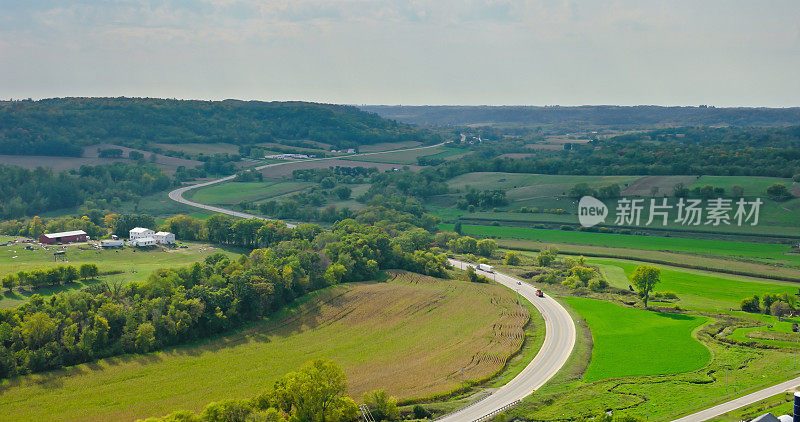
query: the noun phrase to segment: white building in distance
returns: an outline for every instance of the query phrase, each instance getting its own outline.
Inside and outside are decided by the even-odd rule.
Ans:
[[[129,231],[129,239],[132,240],[148,237],[153,237],[155,233],[153,230],[147,228],[139,227],[135,227]]]
[[[173,233],[160,231],[161,232],[157,232],[152,236],[157,244],[171,245],[175,243],[175,236]]]
[[[137,247],[155,246],[156,244],[156,240],[152,237],[138,237],[140,238],[131,239],[129,243],[130,246]]]

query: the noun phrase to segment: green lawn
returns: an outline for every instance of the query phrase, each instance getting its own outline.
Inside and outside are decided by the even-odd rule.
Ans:
[[[520,348],[526,314],[518,311],[513,292],[499,285],[470,283],[456,280],[439,280],[413,275],[396,277],[387,283],[360,283],[341,285],[312,294],[276,316],[238,332],[193,345],[174,348],[144,356],[125,356],[77,366],[63,370],[0,381],[0,417],[19,421],[126,420],[165,414],[178,409],[201,410],[208,402],[232,398],[249,398],[268,388],[280,376],[315,358],[333,359],[342,366],[348,377],[349,393],[358,400],[365,391],[382,388],[398,398],[424,397],[457,389],[461,382],[459,368],[465,368],[463,375],[466,381],[488,377],[500,370],[506,357]]]
[[[161,248],[142,250],[132,248],[100,250],[71,244],[66,250],[66,262],[54,262],[52,250],[46,250],[38,246],[32,251],[27,250],[18,244],[0,248],[0,277],[10,273],[57,266],[66,264],[78,266],[84,263],[92,263],[97,264],[101,272],[118,271],[122,273],[100,277],[100,281],[120,281],[125,282],[145,280],[155,269],[181,266],[201,260],[210,255],[217,252],[225,253],[233,257],[235,253],[229,252],[210,244],[180,242],[190,246],[186,248],[164,249]],[[11,294],[4,290],[0,298],[0,308],[13,307],[25,302],[32,293],[38,293],[45,296],[67,290],[73,290],[85,287],[83,281],[69,285],[42,289],[31,292],[17,290]]]
[[[512,227],[473,225],[462,225],[462,233],[474,236],[529,240],[543,242],[580,244],[657,251],[666,251],[756,259],[766,262],[782,262],[800,265],[800,253],[791,253],[790,245],[736,241],[650,236],[616,234]],[[443,224],[439,227],[444,230],[453,230],[453,224]]]
[[[799,285],[795,283],[729,275],[721,275],[707,272],[657,265],[653,265],[661,269],[661,281],[654,290],[673,292],[680,297],[680,307],[702,311],[723,312],[739,308],[741,300],[754,294],[761,295],[765,293],[797,293]],[[588,262],[599,266],[611,285],[621,288],[627,288],[630,283],[628,278],[637,266],[643,264],[632,261],[613,259],[590,258]]]
[[[705,322],[706,318],[687,315],[658,313],[637,309],[623,307],[612,303],[599,300],[582,298],[566,298],[565,301],[583,317],[591,330],[594,345],[590,364],[584,376],[585,380],[592,381],[610,378],[679,373],[695,370],[707,364],[711,357],[709,350],[692,336],[692,331]],[[665,347],[669,347],[669,352],[665,354]]]

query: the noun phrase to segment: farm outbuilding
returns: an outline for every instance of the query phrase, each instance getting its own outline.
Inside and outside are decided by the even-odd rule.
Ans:
[[[101,247],[106,248],[120,248],[124,246],[124,241],[120,240],[115,240],[111,239],[113,240],[101,240]]]
[[[152,237],[141,237],[139,238],[131,239],[129,243],[131,247],[132,246],[135,247],[140,247],[155,246],[156,244],[156,240]]]
[[[170,245],[175,243],[175,237],[174,233],[161,231],[154,234],[153,237],[158,244]]]
[[[153,230],[147,228],[139,227],[135,227],[129,231],[129,239],[132,240],[140,238],[144,238],[148,237],[152,238],[155,233]]]
[[[47,244],[61,243],[78,242],[87,241],[87,233],[82,230],[75,230],[77,231],[72,231],[53,233],[44,234],[40,236],[39,241],[40,243]]]

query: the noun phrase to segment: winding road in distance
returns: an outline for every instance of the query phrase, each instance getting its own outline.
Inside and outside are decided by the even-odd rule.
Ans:
[[[574,322],[565,308],[550,296],[537,297],[533,286],[508,275],[499,272],[489,273],[477,269],[478,272],[519,293],[522,297],[530,302],[538,309],[545,321],[545,338],[540,350],[531,362],[514,378],[505,385],[495,390],[488,396],[437,419],[441,422],[467,422],[482,421],[515,405],[550,380],[565,364],[575,346],[576,332]],[[257,218],[267,220],[272,220],[264,217],[199,203],[182,198],[187,191],[232,180],[235,175],[206,182],[182,187],[169,192],[169,198],[177,202],[201,209],[243,218]],[[335,157],[304,160],[299,162],[345,159],[349,157],[383,154],[394,152],[432,148],[443,144],[380,152],[365,153],[341,157]],[[256,167],[256,171],[273,166],[290,165],[299,161],[269,164]],[[466,262],[450,259],[451,265],[464,269]],[[290,228],[296,225],[286,223]]]
[[[182,187],[169,192],[169,198],[177,202],[197,208],[242,218],[256,218],[264,220],[272,220],[274,219],[242,212],[235,211],[219,207],[203,204],[183,198],[183,194],[188,191],[232,180],[235,178],[235,174],[225,177],[197,184]],[[342,156],[308,159],[300,161],[289,161],[264,165],[255,167],[255,170],[261,170],[269,167],[284,166],[301,163],[316,161],[321,161],[337,159],[346,160],[350,158],[355,157],[384,154],[405,151],[410,151],[438,147],[448,143],[444,142],[439,144],[377,152],[362,153]],[[292,228],[297,225],[287,222],[287,226]]]

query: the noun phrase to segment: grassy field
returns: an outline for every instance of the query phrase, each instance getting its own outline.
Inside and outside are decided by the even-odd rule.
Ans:
[[[783,244],[729,241],[723,240],[701,239],[602,233],[511,227],[472,225],[462,225],[462,232],[473,236],[529,240],[541,242],[576,244],[656,251],[676,252],[701,255],[735,257],[758,260],[770,263],[782,263],[800,266],[800,253],[792,253],[789,245]],[[441,230],[453,230],[453,224],[441,224]]]
[[[578,332],[576,347],[566,365],[554,379],[524,401],[512,414],[531,420],[562,420],[594,416],[609,411],[616,416],[625,415],[656,421],[666,421],[748,393],[800,374],[792,349],[757,349],[720,343],[696,327],[706,321],[715,322],[716,314],[686,315],[666,323],[667,327],[658,327],[661,316],[657,313],[634,309],[592,299],[564,297],[563,301],[571,308]],[[658,366],[681,373],[647,375],[643,368],[651,370]],[[677,361],[671,358],[685,354],[690,354]],[[688,272],[682,276],[691,279],[695,274]],[[633,376],[602,379],[625,374]],[[639,335],[629,335],[640,328]],[[682,296],[678,304],[684,305]]]
[[[744,313],[740,311],[731,311],[739,309],[741,300],[755,294],[761,296],[765,293],[797,293],[800,286],[796,283],[773,281],[747,277],[727,276],[706,272],[680,269],[660,265],[662,283],[657,286],[656,291],[667,291],[676,293],[680,299],[677,303],[683,308],[707,312],[723,312],[751,320],[757,326],[737,328],[728,338],[744,342],[755,341],[773,346],[793,348],[800,345],[800,335],[791,331],[792,323],[800,323],[800,317],[786,318],[782,320],[770,315]],[[590,259],[589,262],[600,267],[601,271],[612,286],[626,289],[629,284],[629,277],[638,263],[629,261],[598,259]]]
[[[436,147],[434,148],[428,148],[403,151],[391,152],[361,156],[348,157],[349,160],[358,161],[379,163],[400,164],[417,164],[417,157],[428,156],[432,156],[438,154],[460,154],[467,151],[463,150],[443,147]]]
[[[745,176],[702,176],[692,184],[687,186],[691,189],[707,185],[711,185],[715,187],[721,187],[725,189],[727,194],[730,194],[731,188],[738,185],[742,187],[745,196],[755,196],[766,197],[766,188],[775,183],[782,183],[790,187],[792,184],[792,179],[769,177]]]
[[[125,356],[45,374],[28,376],[0,383],[0,407],[2,414],[16,420],[126,420],[167,413],[177,409],[199,410],[209,402],[229,398],[251,397],[269,387],[276,378],[314,358],[331,358],[342,366],[349,379],[349,394],[358,399],[364,391],[381,388],[401,399],[445,393],[460,387],[462,371],[465,380],[486,378],[500,370],[509,355],[519,349],[524,334],[522,327],[528,319],[527,309],[517,307],[513,292],[499,285],[474,284],[455,280],[438,280],[416,275],[402,274],[386,283],[364,283],[341,285],[316,293],[276,316],[236,333],[194,345],[175,348],[144,356]]]
[[[140,250],[131,248],[100,250],[76,244],[66,246],[66,261],[54,262],[52,250],[46,250],[38,246],[32,251],[24,249],[24,245],[16,244],[10,246],[0,247],[0,277],[10,273],[46,268],[67,264],[78,266],[84,263],[96,263],[101,272],[116,271],[121,273],[101,277],[100,281],[120,281],[125,282],[145,280],[155,269],[181,266],[201,260],[214,253],[220,252],[235,256],[235,254],[209,244],[191,242],[186,244],[188,248]],[[31,292],[17,290],[11,293],[4,290],[0,298],[0,308],[12,307],[26,302],[32,293],[38,293],[45,296],[62,291],[79,289],[86,286],[82,281],[68,285],[42,289]]]
[[[421,142],[413,141],[405,141],[407,142],[386,143],[382,143],[367,145],[363,145],[359,146],[359,152],[363,153],[370,152],[379,152],[392,150],[399,149],[411,148],[421,146]]]
[[[212,204],[227,205],[236,204],[241,201],[249,201],[253,202],[300,191],[312,185],[306,182],[267,180],[263,182],[229,182],[217,184],[188,192],[186,197],[194,201],[206,204]]]
[[[568,224],[577,225],[577,200],[568,196],[569,191],[576,183],[586,183],[595,188],[617,182],[625,194],[649,197],[651,188],[659,187],[659,195],[670,195],[675,181],[681,181],[688,185],[693,181],[701,185],[712,184],[723,187],[730,193],[730,186],[738,184],[745,188],[745,195],[751,198],[758,196],[763,200],[757,225],[753,226],[747,221],[741,227],[735,223],[716,226],[706,224],[705,212],[700,225],[685,225],[675,222],[677,215],[677,198],[669,198],[668,204],[673,205],[666,227],[657,219],[648,226],[649,202],[645,203],[639,223],[631,225],[632,228],[666,229],[688,231],[775,235],[800,237],[800,227],[796,223],[800,216],[800,197],[784,202],[776,202],[767,198],[763,191],[771,184],[777,181],[791,185],[791,179],[768,178],[716,177],[674,176],[586,176],[485,172],[477,172],[461,175],[447,181],[456,192],[430,198],[428,204],[433,212],[441,217],[451,220],[458,218],[487,221]],[[505,191],[510,204],[491,210],[485,210],[472,213],[455,209],[454,205],[468,188],[482,190],[501,189]],[[610,210],[604,225],[617,228],[615,224],[617,200],[604,201]],[[565,214],[543,213],[516,213],[522,206],[541,210],[563,209]],[[789,187],[800,190],[796,184]],[[734,216],[735,208],[729,215]]]
[[[711,357],[708,349],[692,336],[692,331],[705,322],[706,318],[687,315],[656,313],[643,310],[623,307],[612,303],[594,299],[578,298],[567,298],[566,302],[584,318],[592,332],[594,345],[590,364],[584,376],[585,380],[592,381],[610,378],[680,373],[695,370],[707,364]],[[669,345],[672,353],[662,353],[664,346]]]
[[[594,257],[637,260],[635,261],[694,269],[705,270],[734,275],[746,275],[761,278],[787,280],[800,280],[800,269],[794,267],[770,265],[756,261],[745,261],[724,257],[715,257],[668,252],[583,245],[508,239],[499,239],[497,244],[504,248],[512,249],[530,253],[537,253],[541,249],[553,246],[564,254],[581,255],[589,257]]]
[[[800,284],[789,282],[776,281],[745,277],[723,275],[700,271],[676,268],[660,265],[654,265],[661,269],[661,283],[657,285],[656,291],[666,291],[676,293],[680,299],[680,307],[703,311],[723,312],[738,308],[742,299],[756,294],[760,296],[765,293],[797,293]],[[621,288],[627,288],[630,283],[628,279],[640,262],[611,259],[590,258],[589,262],[599,266],[611,285]]]
[[[231,155],[240,153],[238,145],[226,143],[188,143],[174,144],[150,143],[149,146],[161,148],[163,150],[170,150],[184,152],[190,154],[202,154],[207,155],[222,154],[226,153]]]

